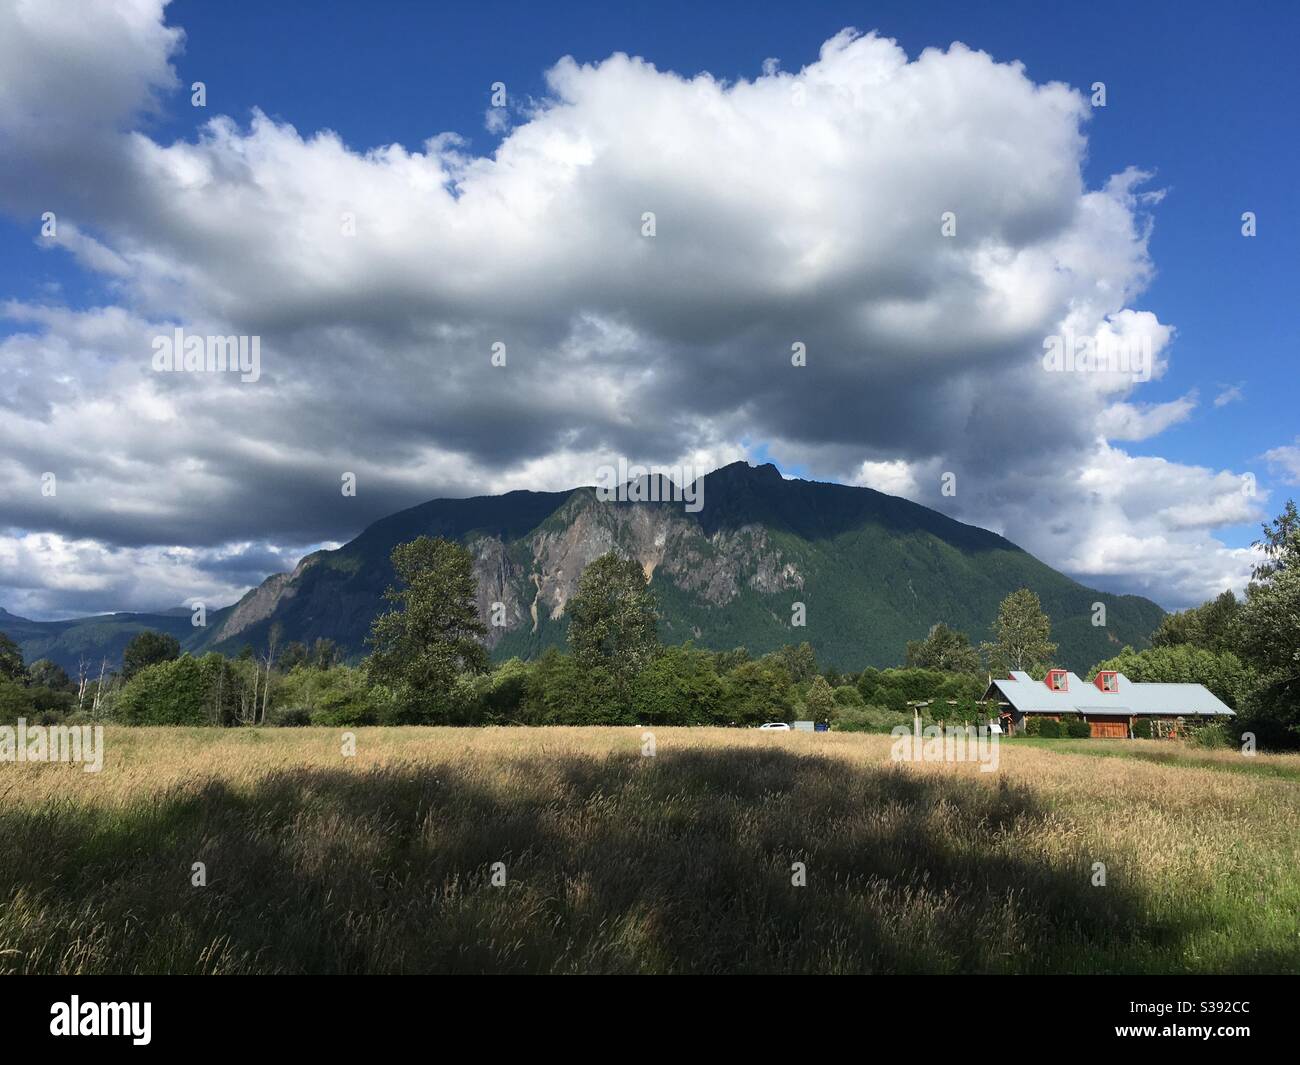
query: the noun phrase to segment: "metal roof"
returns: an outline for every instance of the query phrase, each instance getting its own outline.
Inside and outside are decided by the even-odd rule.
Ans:
[[[1022,713],[1082,713],[1094,715],[1233,716],[1234,712],[1202,685],[1183,683],[1151,683],[1133,682],[1122,673],[1117,673],[1117,691],[1104,693],[1096,685],[1066,671],[1067,686],[1065,691],[1051,691],[1043,680],[1034,680],[1024,671],[1013,671],[1010,678],[995,679],[991,682],[1013,707]]]

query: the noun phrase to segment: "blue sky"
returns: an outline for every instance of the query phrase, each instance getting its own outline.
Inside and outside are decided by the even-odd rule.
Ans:
[[[170,57],[181,86],[206,81],[208,108],[190,108],[187,88],[162,93],[163,113],[134,123],[157,144],[194,140],[200,124],[222,113],[246,127],[254,107],[303,134],[332,129],[354,153],[396,142],[417,153],[429,136],[450,131],[466,137],[465,151],[489,157],[503,138],[484,128],[491,83],[505,81],[513,100],[547,96],[545,74],[563,55],[594,64],[621,50],[686,76],[708,70],[716,79],[754,79],[770,56],[791,72],[816,61],[821,44],[848,25],[896,39],[913,60],[924,49],[962,42],[999,62],[1020,61],[1032,82],[1062,81],[1085,92],[1094,81],[1105,82],[1108,103],[1086,122],[1085,182],[1093,189],[1129,166],[1155,173],[1147,187],[1166,191],[1151,211],[1153,280],[1130,308],[1151,311],[1176,330],[1166,377],[1142,387],[1142,404],[1167,403],[1194,391],[1200,400],[1193,414],[1157,435],[1124,443],[1125,452],[1213,470],[1253,471],[1272,495],[1265,509],[1275,513],[1293,488],[1263,454],[1293,443],[1297,434],[1295,252],[1300,243],[1293,203],[1300,123],[1292,52],[1300,27],[1295,5],[956,3],[566,4],[556,11],[538,4],[209,4],[178,0],[166,10],[166,22],[185,29],[184,51]],[[83,310],[116,302],[122,282],[80,269],[71,256],[35,246],[32,219],[9,212],[0,219],[0,298]],[[772,459],[789,472],[828,475],[757,426],[745,437],[751,459]],[[1235,522],[1213,530],[1221,544],[1241,548],[1257,535],[1255,522]],[[1244,239],[1239,216],[1248,209],[1258,215],[1259,236]],[[11,335],[31,326],[0,321]],[[1232,387],[1232,401],[1214,402]]]

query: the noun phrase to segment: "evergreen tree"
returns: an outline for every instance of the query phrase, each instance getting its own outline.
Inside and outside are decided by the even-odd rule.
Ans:
[[[836,707],[836,703],[834,691],[824,677],[817,675],[813,679],[804,700],[806,711],[809,717],[816,722],[829,722],[832,714]]]

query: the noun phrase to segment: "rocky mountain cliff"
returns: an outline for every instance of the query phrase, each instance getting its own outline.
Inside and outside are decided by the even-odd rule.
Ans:
[[[592,487],[557,493],[512,492],[501,496],[431,501],[378,521],[345,546],[306,557],[291,574],[274,575],[232,607],[212,613],[208,628],[188,641],[195,650],[211,647],[234,653],[245,644],[261,647],[272,624],[280,623],[286,640],[333,639],[357,657],[392,576],[389,555],[394,545],[423,534],[455,538],[468,546],[475,559],[479,604],[494,657],[531,656],[565,639],[565,608],[586,565],[611,548],[641,563],[661,604],[663,639],[721,649],[745,645],[755,654],[807,638],[825,662],[844,669],[901,664],[907,643],[941,620],[967,632],[975,642],[987,638],[1001,598],[1021,585],[1035,589],[1050,615],[1062,665],[1083,670],[1128,643],[1143,647],[1164,612],[1148,599],[1095,592],[1062,575],[996,534],[960,523],[914,503],[864,488],[783,478],[774,466],[735,463],[703,478],[703,508],[692,514],[682,503],[601,501]],[[1106,603],[1107,626],[1092,626],[1095,602]],[[794,604],[804,603],[805,626],[792,625]]]
[[[171,631],[192,651],[264,646],[271,625],[281,624],[284,640],[335,639],[354,659],[364,652],[363,642],[393,575],[388,556],[395,545],[424,534],[454,538],[467,545],[474,556],[479,606],[494,657],[533,656],[565,641],[565,610],[585,566],[611,548],[641,563],[660,602],[662,638],[722,650],[744,645],[757,655],[789,642],[811,641],[823,662],[844,669],[901,664],[907,644],[940,620],[968,633],[974,642],[987,638],[1001,598],[1022,585],[1035,589],[1051,619],[1061,665],[1083,671],[1127,643],[1143,647],[1164,612],[1149,599],[1096,592],[1062,575],[996,534],[960,523],[912,502],[864,488],[783,478],[774,466],[735,463],[703,477],[701,510],[693,514],[683,503],[601,501],[592,487],[557,493],[513,492],[501,496],[431,501],[379,520],[342,548],[306,556],[292,573],[273,575],[232,606],[210,612],[206,629],[193,629],[185,613],[110,615],[67,622],[35,623],[0,612],[0,626],[24,647],[25,658],[50,657],[72,670],[80,657],[119,659],[127,638],[146,626]],[[1091,624],[1095,602],[1106,604],[1106,627]],[[803,603],[805,625],[793,625],[796,603]]]

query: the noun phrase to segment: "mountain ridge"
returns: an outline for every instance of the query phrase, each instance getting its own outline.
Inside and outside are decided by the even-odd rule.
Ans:
[[[687,640],[718,650],[744,645],[755,654],[808,639],[823,662],[844,669],[901,664],[907,640],[921,638],[933,622],[944,621],[978,641],[987,637],[1001,598],[1022,585],[1035,589],[1051,619],[1062,665],[1085,670],[1126,643],[1143,647],[1165,611],[1146,598],[1097,592],[1052,569],[1000,535],[871,488],[786,478],[773,465],[736,462],[696,480],[703,507],[693,514],[683,502],[602,501],[590,485],[559,492],[512,491],[501,495],[431,500],[378,519],[341,547],[306,555],[290,573],[273,574],[233,604],[208,612],[208,626],[197,630],[175,614],[124,614],[49,623],[20,621],[28,640],[58,662],[66,650],[45,626],[63,625],[68,642],[84,650],[90,635],[80,627],[95,623],[119,653],[123,631],[162,626],[194,652],[264,646],[272,624],[283,626],[283,641],[330,638],[356,659],[392,576],[391,547],[420,535],[445,536],[465,544],[473,553],[480,615],[488,623],[493,658],[532,657],[566,639],[565,607],[586,564],[611,549],[640,561],[661,603],[661,632],[666,643]],[[1095,602],[1106,604],[1107,626],[1091,624]],[[795,602],[805,606],[806,625],[793,625]]]

